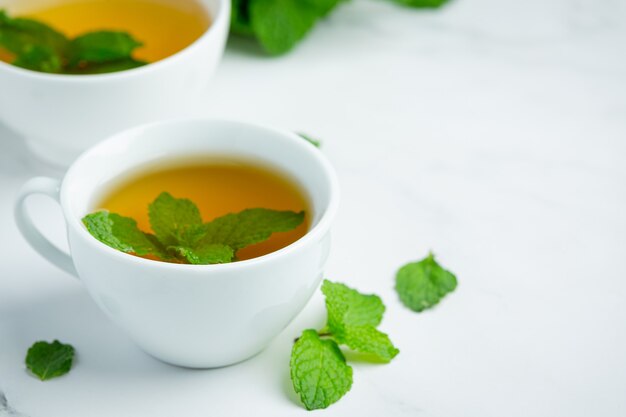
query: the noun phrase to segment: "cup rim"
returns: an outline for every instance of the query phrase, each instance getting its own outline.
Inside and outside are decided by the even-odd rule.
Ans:
[[[253,268],[269,263],[295,252],[299,251],[328,232],[338,210],[340,195],[338,178],[334,169],[324,154],[317,148],[293,132],[258,124],[223,118],[185,118],[144,124],[125,130],[113,135],[87,150],[74,161],[63,178],[60,190],[60,201],[67,227],[73,227],[85,243],[107,255],[115,258],[122,262],[139,265],[148,268],[158,268],[182,271],[186,273],[203,273]],[[329,185],[329,198],[318,222],[296,241],[276,251],[254,258],[230,263],[201,265],[171,263],[143,258],[126,253],[113,248],[98,240],[89,233],[80,220],[70,209],[70,196],[66,184],[77,174],[77,169],[91,157],[116,142],[125,140],[137,133],[149,129],[157,129],[162,126],[185,123],[224,123],[268,131],[275,135],[279,135],[291,141],[294,145],[310,155],[318,161]]]
[[[88,83],[125,78],[133,76],[138,76],[155,71],[172,64],[178,61],[188,55],[197,48],[209,38],[216,36],[217,27],[228,23],[223,21],[229,18],[230,4],[230,0],[217,0],[218,4],[218,9],[209,26],[198,38],[181,50],[160,60],[141,67],[109,73],[101,74],[90,74],[80,75],[48,73],[36,71],[18,67],[4,61],[0,61],[0,71],[5,71],[33,79],[80,83]],[[202,6],[208,14],[207,7],[203,4]]]

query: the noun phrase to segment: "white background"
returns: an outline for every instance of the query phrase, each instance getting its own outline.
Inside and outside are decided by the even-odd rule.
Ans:
[[[355,0],[340,7],[292,53],[280,59],[266,58],[247,42],[232,41],[199,114],[236,118],[307,132],[323,140],[323,149],[338,171],[344,196],[335,227],[327,277],[382,296],[388,308],[382,327],[402,351],[390,365],[354,364],[354,387],[340,402],[315,415],[529,417],[626,416],[626,44],[626,3],[619,0],[457,0],[440,11],[412,11],[384,1]],[[292,339],[304,328],[324,324],[323,298],[318,293],[298,318],[260,355],[240,365],[215,370],[197,371],[167,366],[142,353],[100,313],[79,284],[38,257],[18,234],[12,219],[12,199],[22,181],[42,170],[28,156],[20,139],[0,127],[0,387],[14,408],[31,417],[289,416],[306,414],[289,386],[288,363]],[[432,311],[417,315],[401,306],[393,289],[394,272],[404,263],[424,257],[430,248],[459,278],[459,288]],[[57,338],[74,344],[79,354],[71,374],[43,384],[26,373],[23,361],[27,348],[36,340]],[[58,208],[43,198],[35,202],[34,212],[54,240],[63,243],[63,227]]]

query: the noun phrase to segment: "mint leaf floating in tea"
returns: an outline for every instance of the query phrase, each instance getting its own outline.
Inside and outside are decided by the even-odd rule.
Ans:
[[[149,206],[149,216],[151,228],[155,233],[160,242],[167,246],[173,246],[177,245],[190,246],[195,242],[187,241],[185,236],[191,227],[203,225],[202,219],[198,207],[191,200],[182,198],[175,198],[167,192],[162,192]]]
[[[0,10],[0,46],[16,56],[13,64],[27,69],[46,72],[60,72],[63,60],[67,50],[69,42],[65,35],[48,26],[35,20],[23,18],[10,18],[4,10]]]
[[[231,213],[217,218],[210,222],[203,223],[197,206],[190,199],[176,198],[164,191],[148,207],[150,224],[155,235],[140,230],[134,219],[105,211],[100,211],[84,216],[83,222],[92,236],[116,250],[141,256],[152,256],[164,261],[198,264],[208,264],[227,263],[235,260],[237,251],[251,245],[265,241],[274,233],[292,231],[304,222],[305,212],[282,211],[260,208],[247,209],[237,213]]]
[[[325,294],[328,317],[325,328],[317,332],[313,330],[305,330],[301,337],[297,339],[292,350],[291,365],[291,377],[295,391],[299,394],[302,402],[308,410],[327,407],[341,398],[350,389],[352,382],[352,369],[345,363],[345,359],[338,346],[343,344],[354,351],[364,354],[362,359],[377,362],[389,362],[400,352],[392,343],[387,335],[376,328],[382,320],[385,308],[380,297],[361,293],[342,284],[324,280],[321,291]]]
[[[352,385],[352,368],[347,365],[343,354],[334,340],[322,340],[316,330],[305,330],[293,346],[290,363],[290,372],[293,383],[294,389],[299,396],[302,402],[308,410],[323,409],[336,402],[349,391]]]
[[[132,63],[135,67],[147,64],[144,62],[133,60],[131,57],[134,50],[143,44],[136,40],[128,33],[116,31],[98,31],[87,33],[77,37],[71,41],[69,45],[68,64],[69,68],[85,68],[87,71],[91,64],[101,68],[103,64],[113,64],[117,62],[118,66],[121,62]]]
[[[58,54],[55,53],[51,48],[38,45],[31,45],[23,50],[12,63],[15,66],[35,71],[51,73],[59,73],[62,67],[62,62]]]
[[[142,44],[127,33],[115,31],[98,31],[85,34],[69,40],[64,34],[45,24],[36,20],[25,18],[10,18],[4,10],[0,10],[0,46],[15,56],[13,65],[40,72],[68,74],[95,74],[118,71],[135,68],[146,65],[146,62],[135,60],[132,56],[133,51]]]
[[[229,246],[222,244],[207,244],[209,245],[200,246],[192,249],[184,246],[174,246],[172,248],[178,255],[186,260],[191,264],[197,264],[201,265],[210,264],[228,263],[232,261],[235,255],[234,249]]]
[[[28,369],[42,381],[48,380],[57,377],[61,376],[69,372],[72,366],[74,354],[74,349],[71,345],[62,343],[56,340],[51,343],[43,341],[37,342],[28,350],[25,362]]]
[[[397,272],[396,279],[396,290],[402,302],[408,307],[416,312],[420,312],[435,305],[447,294],[451,292],[457,287],[457,280],[455,275],[441,267],[436,261],[433,254],[431,252],[426,258],[418,262],[410,263],[404,266]]]
[[[304,211],[297,212],[273,210],[261,208],[252,208],[236,213],[227,214],[203,225],[203,227],[192,232],[200,236],[197,246],[220,243],[227,245],[236,250],[267,240],[273,233],[290,231],[302,224],[305,215]]]
[[[140,256],[145,256],[149,255],[158,257],[164,260],[170,259],[170,256],[163,245],[158,241],[154,235],[143,232],[137,227],[137,223],[134,219],[105,211],[99,211],[88,215],[83,218],[83,222],[90,234],[100,241],[113,248],[123,252],[130,253]]]
[[[132,58],[126,58],[109,62],[97,63],[93,63],[83,66],[68,68],[64,70],[64,74],[81,75],[87,75],[111,73],[133,69],[147,65],[147,62],[136,60]]]

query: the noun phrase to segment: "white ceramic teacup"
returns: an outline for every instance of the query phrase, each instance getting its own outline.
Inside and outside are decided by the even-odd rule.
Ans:
[[[40,177],[32,179],[24,185],[17,199],[15,213],[18,226],[25,238],[40,254],[65,271],[79,277],[94,300],[109,317],[126,331],[143,350],[165,362],[188,367],[218,367],[244,360],[260,351],[300,312],[319,284],[330,247],[329,230],[338,206],[338,184],[332,167],[319,150],[293,133],[238,122],[200,119],[163,122],[135,128],[116,135],[93,147],[75,161],[62,181]],[[113,249],[92,237],[81,222],[82,217],[91,212],[110,184],[114,184],[127,173],[145,165],[192,156],[196,158],[203,155],[230,155],[240,158],[252,158],[268,164],[292,178],[308,195],[312,211],[309,231],[299,240],[275,252],[253,259],[226,264],[210,265],[173,264],[140,258]],[[34,226],[25,208],[25,201],[31,194],[44,194],[59,201],[65,218],[71,255],[63,252],[46,240]]]
[[[54,165],[66,167],[81,153],[99,141],[115,133],[139,124],[172,118],[184,117],[186,111],[198,102],[221,58],[229,26],[231,0],[200,0],[210,15],[213,23],[200,38],[183,50],[167,58],[140,68],[102,75],[64,75],[40,73],[16,67],[0,61],[0,120],[26,139],[28,146],[36,156]],[[20,14],[39,7],[55,4],[65,0],[0,0],[0,9],[7,9],[10,14]]]

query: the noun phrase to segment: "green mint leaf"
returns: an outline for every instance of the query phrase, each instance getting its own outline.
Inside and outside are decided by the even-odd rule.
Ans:
[[[132,58],[127,58],[114,61],[101,63],[93,63],[65,69],[64,73],[76,75],[85,75],[102,74],[123,71],[138,68],[147,65],[148,62],[136,60]]]
[[[249,0],[249,15],[253,32],[264,49],[270,54],[277,55],[285,53],[292,49],[311,30],[319,16],[319,10],[308,1],[298,0]]]
[[[326,306],[328,313],[328,324],[327,326],[332,333],[341,332],[344,327],[349,326],[378,326],[382,320],[385,309],[383,302],[377,295],[365,295],[343,284],[324,280],[322,287],[322,291],[326,299]]]
[[[321,409],[325,408],[337,401],[350,390],[352,383],[352,368],[346,364],[345,359],[337,344],[332,340],[321,340],[316,330],[305,330],[293,346],[290,363],[290,373],[294,388],[303,403],[308,410]]]
[[[373,295],[365,295],[340,283],[334,283],[324,279],[322,286],[322,291],[326,298],[326,306],[328,314],[327,330],[339,343],[347,345],[350,349],[376,357],[384,362],[388,362],[396,356],[399,351],[393,345],[386,334],[381,332],[376,329],[382,320],[385,308],[380,297]]]
[[[172,247],[173,250],[191,264],[198,264],[202,265],[213,264],[228,263],[232,262],[234,255],[234,250],[228,246],[220,244],[211,244],[192,249],[190,248],[179,246]]]
[[[57,377],[61,376],[69,372],[72,366],[74,354],[74,349],[71,345],[62,343],[56,340],[51,343],[43,341],[35,342],[29,349],[25,361],[27,368],[42,381],[48,380]]]
[[[10,18],[4,10],[0,10],[0,45],[18,57],[36,47],[47,48],[55,53],[60,61],[65,54],[69,43],[68,39],[60,32],[43,23],[31,19],[21,18]]]
[[[320,148],[321,146],[321,141],[318,140],[311,137],[311,136],[301,133],[297,133],[297,134],[310,143],[316,147]]]
[[[386,334],[369,325],[364,326],[348,326],[343,328],[342,331],[335,335],[338,342],[346,345],[352,350],[372,356],[384,362],[390,362],[399,352]]]
[[[70,67],[80,66],[78,64],[101,63],[113,62],[130,58],[133,51],[143,44],[136,40],[129,34],[125,32],[113,31],[97,31],[84,34],[73,39],[69,45],[69,63]]]
[[[202,219],[198,208],[191,200],[187,199],[176,198],[166,192],[162,192],[149,206],[149,218],[152,229],[161,243],[166,246],[181,246],[190,247],[195,245],[195,239],[192,241],[186,233],[191,227],[202,225]]]
[[[344,0],[305,0],[314,6],[316,10],[319,17],[324,17],[330,13],[336,6]]]
[[[24,48],[22,51],[12,63],[13,65],[30,70],[51,73],[59,73],[62,69],[62,63],[57,53],[49,47],[36,45],[32,45]]]
[[[437,8],[448,2],[448,0],[392,0],[398,3],[409,7],[420,8]]]
[[[115,249],[140,256],[153,255],[165,260],[170,258],[163,246],[161,245],[154,235],[145,233],[138,229],[136,221],[134,219],[105,211],[99,211],[85,216],[82,220],[90,234],[103,243]]]
[[[407,264],[398,271],[396,277],[396,290],[402,302],[408,307],[416,312],[420,312],[435,305],[447,294],[454,290],[457,285],[457,280],[454,274],[444,269],[436,262],[432,253],[421,261]]]
[[[183,237],[187,239],[197,238],[199,232],[204,235],[198,244],[202,246],[215,243],[227,245],[236,251],[247,246],[267,240],[272,233],[292,231],[304,221],[305,212],[282,211],[258,208],[244,210],[238,213],[231,213],[215,219],[209,223],[205,223],[201,229],[193,229]]]
[[[249,0],[232,0],[230,32],[240,35],[252,35],[253,32],[250,21],[249,8]]]

